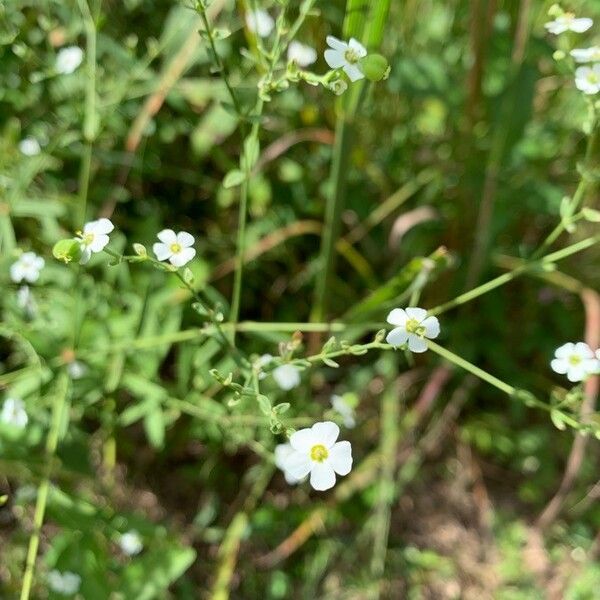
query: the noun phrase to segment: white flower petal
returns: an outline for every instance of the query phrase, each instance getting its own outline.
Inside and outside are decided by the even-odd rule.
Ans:
[[[589,18],[577,18],[572,21],[570,26],[570,30],[574,32],[581,33],[585,32],[591,28],[593,24],[593,20]]]
[[[195,240],[193,236],[187,232],[182,231],[177,234],[176,238],[178,243],[184,248],[194,246]]]
[[[573,343],[569,342],[570,343],[566,343],[555,350],[555,358],[566,358],[573,353],[575,347]]]
[[[303,68],[309,66],[315,62],[316,62],[318,55],[315,49],[307,45],[301,43],[295,40],[292,40],[289,45],[287,55],[289,61],[295,61],[297,65]]]
[[[405,344],[408,340],[409,335],[407,331],[401,327],[397,327],[389,332],[386,337],[386,342],[391,345],[397,347]]]
[[[157,234],[158,239],[165,244],[169,245],[177,243],[177,237],[175,233],[172,229],[164,229]]]
[[[337,474],[342,475],[347,475],[350,471],[352,467],[352,451],[350,442],[346,441],[337,442],[330,450],[329,457],[329,463]]]
[[[418,353],[422,353],[426,351],[428,347],[426,341],[421,337],[414,334],[409,334],[408,343],[408,348],[413,352]]]
[[[438,319],[433,316],[431,316],[424,319],[421,324],[425,329],[425,336],[430,339],[433,339],[439,336],[440,331],[440,327]]]
[[[313,463],[313,464],[310,476],[310,483],[313,488],[318,491],[324,491],[330,489],[335,485],[336,479],[334,470],[330,464],[326,461],[319,463]]]
[[[304,453],[295,451],[287,457],[283,463],[283,470],[290,476],[298,480],[306,477],[311,470],[312,464],[308,455]]]
[[[313,436],[317,443],[322,444],[327,448],[329,448],[333,446],[339,436],[340,430],[337,424],[331,421],[315,423],[312,427]]]
[[[309,428],[304,428],[293,433],[290,437],[289,442],[293,449],[301,453],[304,453],[307,457],[312,447],[319,442],[315,438],[313,431]]]
[[[553,371],[559,374],[566,374],[569,368],[568,362],[564,359],[560,358],[556,358],[551,361],[551,367]]]
[[[349,41],[349,47],[361,58],[365,57],[367,54],[367,50],[359,41],[352,37]]]
[[[594,354],[588,344],[584,342],[579,342],[575,344],[575,353],[582,358],[593,358]]]
[[[365,76],[361,69],[360,69],[358,65],[354,64],[346,64],[342,67],[347,76],[349,77],[350,81],[354,82],[363,79]]]
[[[162,261],[166,260],[170,258],[172,254],[172,252],[169,245],[164,243],[158,242],[153,244],[153,251],[158,261]]]
[[[91,226],[89,230],[94,233],[101,234],[109,234],[114,230],[114,226],[110,220],[106,218],[101,218],[97,220],[89,223],[85,226]],[[84,231],[87,231],[84,227]]]
[[[420,324],[427,316],[427,311],[424,309],[416,307],[410,307],[406,308],[406,312],[409,318],[417,320]]]
[[[296,366],[289,364],[283,364],[274,369],[272,372],[273,377],[279,387],[283,390],[288,391],[298,386],[301,382],[300,373]]]
[[[91,258],[92,252],[89,247],[88,247],[83,244],[82,245],[82,249],[81,247],[82,254],[79,261],[79,264],[87,264]]]
[[[396,308],[389,313],[387,317],[387,323],[397,326],[404,326],[408,320],[408,316],[405,310],[400,308]]]
[[[104,234],[94,234],[94,237],[92,241],[87,247],[94,253],[101,252],[104,248],[108,244],[110,240],[108,235]]]
[[[284,470],[285,461],[289,456],[295,452],[291,444],[287,443],[282,443],[284,444],[279,444],[275,447],[274,452],[275,465],[280,469]]]
[[[579,365],[570,365],[567,373],[567,377],[569,381],[574,382],[579,382],[583,380],[587,374],[584,363],[580,363]]]
[[[326,41],[329,46],[335,50],[343,54],[344,52],[348,50],[349,46],[348,44],[331,35],[326,36]]]
[[[344,66],[346,62],[344,56],[336,50],[328,49],[324,53],[324,58],[329,67],[333,69],[338,68]]]
[[[193,259],[197,251],[193,248],[188,247],[181,250],[181,251],[172,255],[169,260],[172,265],[176,267],[180,267],[185,265]]]

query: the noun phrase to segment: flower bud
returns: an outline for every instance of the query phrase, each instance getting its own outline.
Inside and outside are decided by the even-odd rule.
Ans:
[[[82,254],[81,245],[81,240],[74,238],[69,239],[64,239],[57,242],[53,247],[52,253],[55,258],[66,263],[79,260]]]
[[[361,59],[359,65],[361,70],[370,81],[376,82],[388,78],[390,71],[390,66],[386,58],[379,54],[368,54],[367,56]]]

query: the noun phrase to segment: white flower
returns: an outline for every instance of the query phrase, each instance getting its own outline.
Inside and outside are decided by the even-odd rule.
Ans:
[[[83,50],[77,46],[69,46],[61,49],[56,56],[55,69],[60,74],[71,74],[79,67],[83,59]]]
[[[82,255],[80,259],[80,264],[86,264],[90,260],[92,253],[100,253],[110,241],[108,234],[114,230],[114,226],[110,220],[106,218],[101,218],[84,224],[83,232],[80,234]]]
[[[168,260],[174,267],[180,267],[186,264],[193,259],[196,253],[195,249],[192,247],[195,242],[194,237],[190,234],[186,232],[180,232],[176,234],[172,229],[164,229],[156,235],[161,242],[153,244],[153,250],[158,260],[163,261]]]
[[[316,62],[317,58],[317,51],[310,46],[301,43],[295,40],[294,40],[289,43],[287,55],[289,61],[295,61],[299,67],[306,67]]]
[[[551,362],[551,367],[554,372],[561,374],[566,374],[569,382],[578,382],[583,380],[589,375],[597,372],[599,364],[595,354],[587,344],[583,342],[573,343],[568,342],[555,350],[555,357]]]
[[[68,363],[66,368],[68,373],[69,377],[74,380],[82,378],[86,374],[88,369],[85,364],[79,361],[75,360],[69,363]]]
[[[576,62],[581,63],[593,62],[600,61],[600,46],[593,46],[593,47],[582,49],[575,49],[571,50],[570,54]]]
[[[22,285],[17,291],[16,296],[17,305],[31,318],[36,315],[37,309],[37,303],[36,303],[30,288],[26,285]]]
[[[427,351],[427,343],[425,338],[434,339],[439,335],[440,331],[439,323],[437,318],[432,316],[428,317],[425,309],[412,307],[404,309],[395,309],[390,312],[387,317],[387,323],[397,326],[390,331],[386,337],[386,341],[391,345],[396,347],[408,343],[408,349],[417,353],[421,353]]]
[[[575,83],[577,88],[586,94],[592,95],[598,93],[600,90],[600,63],[597,63],[590,67],[586,66],[578,67],[575,72]]]
[[[276,445],[274,452],[275,464],[279,469],[283,471],[284,477],[287,483],[291,485],[294,485],[300,482],[304,478],[295,478],[292,474],[285,470],[285,462],[295,451],[289,443]]]
[[[326,40],[330,48],[325,50],[324,57],[328,65],[333,69],[342,68],[352,82],[365,78],[365,76],[358,64],[360,59],[367,55],[367,49],[359,42],[355,38],[351,38],[348,43],[342,41],[332,36],[327,36]]]
[[[45,262],[43,258],[38,256],[33,252],[24,252],[15,263],[12,264],[10,268],[10,276],[13,282],[18,283],[24,280],[28,282],[32,283],[38,280],[40,272],[44,266]]]
[[[47,577],[48,584],[52,591],[64,595],[73,595],[79,590],[81,583],[81,577],[78,575],[69,571],[61,572],[57,570],[52,570]]]
[[[593,24],[593,20],[589,18],[576,18],[573,13],[565,13],[558,17],[553,21],[547,23],[543,26],[551,33],[557,35],[569,31],[580,33],[584,32],[591,28]]]
[[[299,480],[310,474],[310,484],[316,490],[322,491],[332,488],[336,481],[336,475],[347,475],[352,467],[352,451],[350,441],[335,442],[339,435],[339,427],[331,421],[317,423],[310,428],[303,429],[296,432],[290,437],[290,442],[293,452],[288,454],[282,462],[284,471],[291,477]]]
[[[123,552],[129,556],[133,556],[138,554],[142,551],[143,547],[142,539],[136,530],[131,530],[121,535],[118,542],[119,546]]]
[[[258,377],[260,381],[267,377],[267,373],[266,373],[261,369],[268,364],[273,360],[273,356],[270,354],[263,354],[256,360],[255,365],[255,369],[259,370]]]
[[[7,398],[4,403],[0,416],[0,420],[4,423],[22,429],[28,424],[28,416],[25,410],[25,406],[22,400],[17,398]]]
[[[260,9],[259,10],[247,12],[245,18],[248,29],[262,38],[268,37],[274,29],[275,23],[273,19],[267,11]]]
[[[35,138],[31,137],[27,137],[19,142],[18,147],[21,153],[26,156],[33,156],[38,155],[41,151],[41,147],[39,143]]]
[[[274,379],[279,387],[283,390],[288,391],[298,386],[301,380],[299,368],[291,364],[284,364],[275,368],[272,373]]]
[[[345,427],[349,428],[354,428],[356,424],[354,410],[344,399],[344,398],[338,395],[332,395],[331,400],[331,404],[333,409],[342,417]]]

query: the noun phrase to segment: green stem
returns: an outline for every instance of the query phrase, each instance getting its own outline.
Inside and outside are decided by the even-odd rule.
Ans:
[[[590,237],[552,253],[538,260],[532,260],[528,261],[511,272],[503,274],[445,303],[434,308],[429,311],[429,315],[438,315],[449,310],[472,300],[484,294],[509,282],[533,268],[538,267],[543,268],[544,266],[565,258],[588,248],[600,242],[600,235]]]
[[[52,468],[57,447],[64,408],[68,391],[68,377],[66,373],[62,373],[59,377],[57,388],[57,394],[53,406],[51,424],[46,443],[46,461],[44,475],[38,489],[34,517],[34,528],[29,543],[23,580],[20,596],[20,600],[25,600],[29,599],[34,576],[36,560],[39,546],[41,529],[43,525],[49,491]]]
[[[77,215],[78,221],[77,225],[81,226],[85,222],[90,178],[93,145],[97,132],[96,97],[96,26],[91,12],[87,0],[79,0],[80,9],[83,17],[86,34],[86,53],[87,75],[84,111],[83,136],[85,143],[80,165],[79,184],[78,211]]]
[[[516,389],[513,387],[459,356],[430,340],[427,340],[428,346],[431,350],[455,365],[471,373],[495,387],[510,396],[515,395]]]
[[[311,316],[311,321],[322,321],[326,318],[328,310],[328,304],[332,291],[332,284],[336,255],[336,244],[339,236],[341,215],[345,203],[346,181],[349,162],[350,134],[350,124],[343,116],[337,120],[331,170],[331,178],[333,186],[333,193],[327,200],[325,212],[322,242],[319,259],[319,271],[316,283],[314,307]]]

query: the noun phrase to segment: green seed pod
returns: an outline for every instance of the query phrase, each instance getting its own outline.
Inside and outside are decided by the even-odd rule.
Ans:
[[[379,54],[368,54],[367,56],[361,59],[359,64],[362,71],[369,80],[375,82],[385,79],[389,76],[390,66],[386,58]]]
[[[57,242],[53,247],[52,253],[56,259],[66,263],[79,260],[82,254],[81,245],[81,240],[74,238],[64,239]]]

